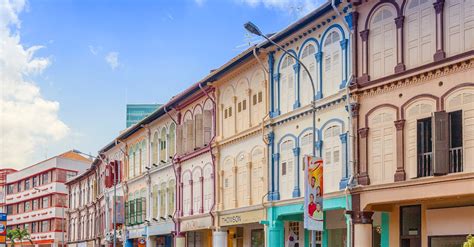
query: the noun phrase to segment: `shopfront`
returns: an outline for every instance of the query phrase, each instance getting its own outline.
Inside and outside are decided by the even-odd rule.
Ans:
[[[277,205],[268,209],[268,228],[267,235],[269,246],[282,247],[300,247],[302,246],[309,247],[311,240],[311,233],[304,229],[303,217],[304,209],[302,200],[299,200],[289,205]],[[345,210],[347,205],[351,205],[350,200],[352,199],[348,195],[348,204],[346,204],[346,196],[338,196],[340,197],[325,198],[323,202],[324,208],[324,231],[316,233],[316,247],[347,247],[351,246],[349,241],[350,237],[348,229],[350,229],[349,224],[349,217],[345,215]]]
[[[146,229],[143,227],[137,227],[139,228],[135,228],[127,229],[127,236],[125,244],[126,247],[137,247],[137,246],[141,247],[145,247],[146,245]]]
[[[187,219],[183,219],[181,222],[181,232],[185,234],[186,240],[186,247],[212,247],[212,233],[211,226],[213,225],[211,216],[206,216],[204,217],[195,218]]]
[[[257,209],[243,212],[229,213],[223,213],[219,217],[219,226],[223,229],[227,229],[227,247],[265,247],[264,226],[258,223],[265,219],[265,214],[263,209]]]
[[[147,228],[149,238],[148,239],[150,242],[149,246],[152,247],[172,247],[173,245],[173,238],[171,234],[171,233],[174,229],[174,223],[171,221],[167,222],[165,222],[152,225],[148,227]]]

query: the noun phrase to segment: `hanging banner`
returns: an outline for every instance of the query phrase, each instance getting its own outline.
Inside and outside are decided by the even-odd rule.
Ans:
[[[6,242],[7,224],[7,215],[4,213],[0,213],[0,246],[6,246]]]
[[[323,223],[324,219],[323,208],[323,160],[320,158],[312,156],[304,156],[305,173],[304,182],[305,186],[304,207],[304,228],[308,230],[323,231]]]

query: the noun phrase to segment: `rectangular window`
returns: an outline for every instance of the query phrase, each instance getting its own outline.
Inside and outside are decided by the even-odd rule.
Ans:
[[[50,231],[50,221],[48,220],[44,220],[46,221],[42,221],[41,224],[41,228],[40,232],[46,232]]]
[[[31,233],[36,233],[37,231],[37,223],[36,222],[32,222],[31,225]]]
[[[242,102],[239,102],[238,105],[238,112],[241,112],[242,110]]]
[[[43,173],[42,176],[42,184],[45,184],[49,183],[49,172],[45,172],[47,173]]]
[[[449,113],[449,129],[450,127],[449,134],[450,134],[449,139],[449,173],[459,172],[463,172],[463,147],[462,149],[463,143],[463,132],[462,115],[462,111],[457,111]]]
[[[21,192],[22,190],[22,188],[21,181],[17,183],[17,192]]]
[[[29,212],[31,209],[31,202],[30,201],[26,201],[24,206],[24,210],[25,212]]]
[[[50,206],[49,201],[49,196],[45,197],[43,197],[42,200],[42,208],[48,208]]]
[[[254,94],[252,98],[253,104],[254,105],[258,104],[257,103],[257,94]]]
[[[25,190],[29,190],[30,188],[30,180],[28,179],[26,179],[24,183],[24,188]]]
[[[417,246],[421,246],[421,206],[417,205],[411,206],[404,206],[400,208],[400,238],[401,246],[404,247]]]
[[[260,91],[259,93],[258,91],[258,103],[261,103],[262,101],[262,94],[264,94]]]
[[[417,171],[417,177],[433,176],[432,169],[432,122],[432,118],[426,118],[417,121],[417,150],[418,154]]]
[[[224,118],[225,120],[228,116],[228,113],[226,108],[224,111]]]
[[[228,116],[231,117],[232,115],[232,107],[229,107],[228,112]]]
[[[32,202],[32,209],[35,210],[39,209],[38,206],[38,200],[36,199],[35,198]]]
[[[32,179],[32,187],[37,187],[38,185],[38,177],[36,176],[35,175]]]
[[[456,246],[463,246],[463,244],[466,240],[466,236],[464,235],[455,235],[453,236],[428,236],[428,246],[433,247],[437,247]]]
[[[7,208],[7,213],[8,215],[12,215],[13,213],[13,205],[8,205]]]
[[[11,184],[7,186],[7,194],[13,194],[14,192],[14,186],[15,185]]]

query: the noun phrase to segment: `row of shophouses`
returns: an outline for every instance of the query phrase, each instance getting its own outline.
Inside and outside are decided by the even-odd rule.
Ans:
[[[474,0],[354,0],[328,2],[286,28],[269,37],[299,58],[310,71],[317,89],[313,96],[309,77],[299,62],[268,42],[252,46],[171,99],[149,116],[124,131],[100,151],[89,170],[69,182],[68,242],[70,246],[95,246],[112,244],[114,221],[117,227],[116,244],[127,246],[175,246],[179,247],[218,246],[308,246],[313,237],[303,226],[303,156],[312,153],[313,144],[324,161],[324,231],[315,234],[316,246],[450,246],[463,240],[468,233],[474,233],[474,16]],[[116,172],[120,181],[115,188],[105,186],[110,161],[121,161]],[[316,123],[314,144],[312,122],[313,100],[315,98]],[[164,90],[165,82],[160,82],[155,90]]]

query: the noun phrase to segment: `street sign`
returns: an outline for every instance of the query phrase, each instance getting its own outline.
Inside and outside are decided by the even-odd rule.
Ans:
[[[320,158],[312,156],[304,156],[305,169],[305,173],[304,182],[305,187],[304,206],[304,228],[308,230],[317,231],[323,231],[324,214],[323,213],[323,160]]]

